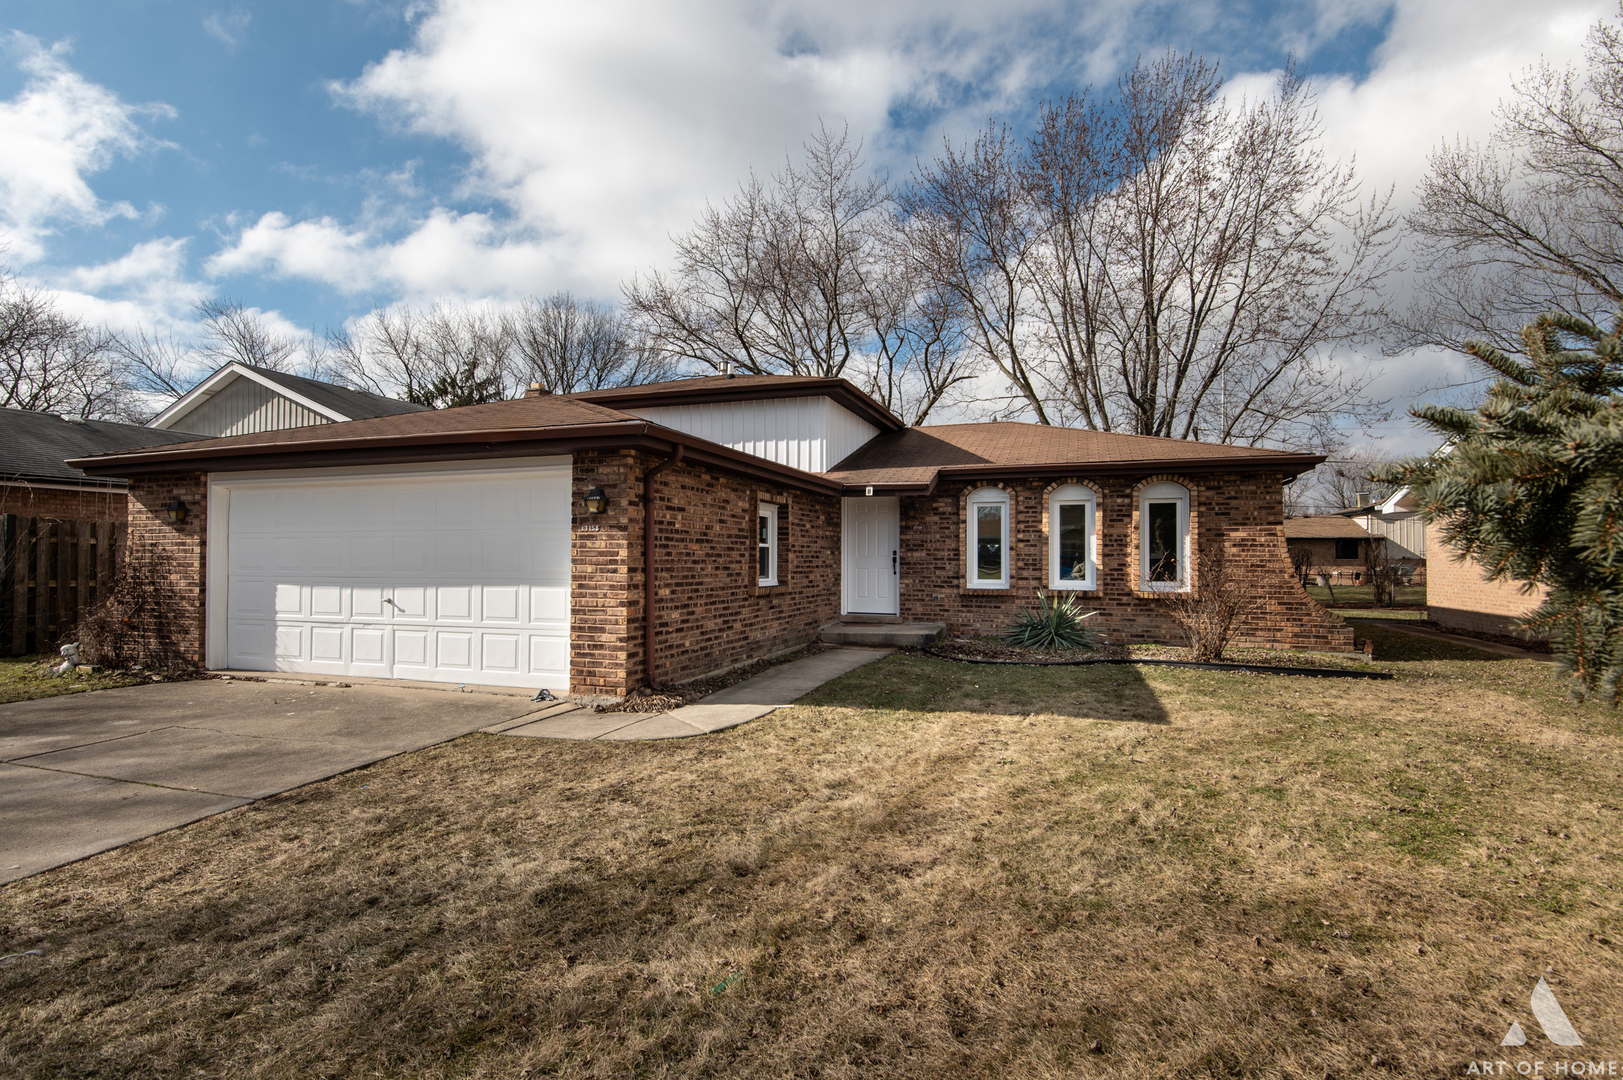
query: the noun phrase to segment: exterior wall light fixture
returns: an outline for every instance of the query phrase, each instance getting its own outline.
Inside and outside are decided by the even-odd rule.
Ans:
[[[594,487],[587,492],[584,498],[584,503],[588,512],[595,515],[605,513],[608,508],[608,497],[601,487]]]
[[[188,509],[185,503],[177,496],[165,509],[168,519],[176,524],[184,524],[187,518]]]

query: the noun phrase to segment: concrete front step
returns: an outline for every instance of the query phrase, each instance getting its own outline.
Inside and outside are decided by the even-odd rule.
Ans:
[[[830,643],[872,647],[922,647],[943,638],[947,626],[941,622],[879,624],[850,622],[838,622],[823,627],[819,632],[819,640]]]

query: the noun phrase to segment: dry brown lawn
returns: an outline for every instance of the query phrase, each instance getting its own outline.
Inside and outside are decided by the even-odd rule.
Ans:
[[[828,686],[800,706],[720,735],[664,743],[595,744],[474,736],[349,774],[0,889],[0,953],[44,952],[0,963],[0,1074],[34,1077],[1331,1077],[1468,1075],[1469,1062],[1623,1059],[1623,970],[1619,967],[1623,726],[1617,713],[1568,702],[1542,665],[1527,660],[1402,661],[1397,682],[1290,679],[1162,669],[993,669],[898,655]],[[1527,1007],[1537,978],[1547,978],[1586,1046],[1551,1047]],[[1528,1031],[1527,1047],[1498,1047],[1512,1020]]]

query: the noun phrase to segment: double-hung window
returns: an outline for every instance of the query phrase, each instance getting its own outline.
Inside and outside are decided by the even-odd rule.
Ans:
[[[1089,590],[1097,588],[1096,511],[1096,495],[1089,487],[1073,484],[1059,488],[1051,495],[1049,505],[1049,546],[1050,588],[1056,590]]]
[[[1189,491],[1181,485],[1168,481],[1147,486],[1139,496],[1140,588],[1146,591],[1186,591],[1189,587]]]
[[[776,586],[779,582],[779,505],[770,503],[760,503],[758,507],[758,533],[757,556],[758,586]]]
[[[1009,498],[1007,492],[997,488],[981,488],[972,493],[967,502],[967,586],[971,588],[988,588],[1003,589],[1009,587]]]

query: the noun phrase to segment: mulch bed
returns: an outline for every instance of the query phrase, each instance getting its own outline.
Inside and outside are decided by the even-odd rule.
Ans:
[[[1044,651],[1016,647],[988,638],[943,640],[929,647],[929,651],[936,655],[962,659],[1038,664],[1089,659],[1114,659],[1127,658],[1132,654],[1127,646],[1107,644],[1099,648]]]
[[[1047,652],[1013,647],[993,638],[943,640],[923,650],[909,650],[945,658],[971,661],[1039,665],[1069,665],[1087,661],[1143,660],[1189,662],[1191,658],[1188,648],[1163,645],[1133,645],[1107,644],[1096,649],[1078,649]],[[1239,646],[1225,650],[1221,663],[1240,665],[1358,670],[1368,662],[1365,654],[1304,654]]]

